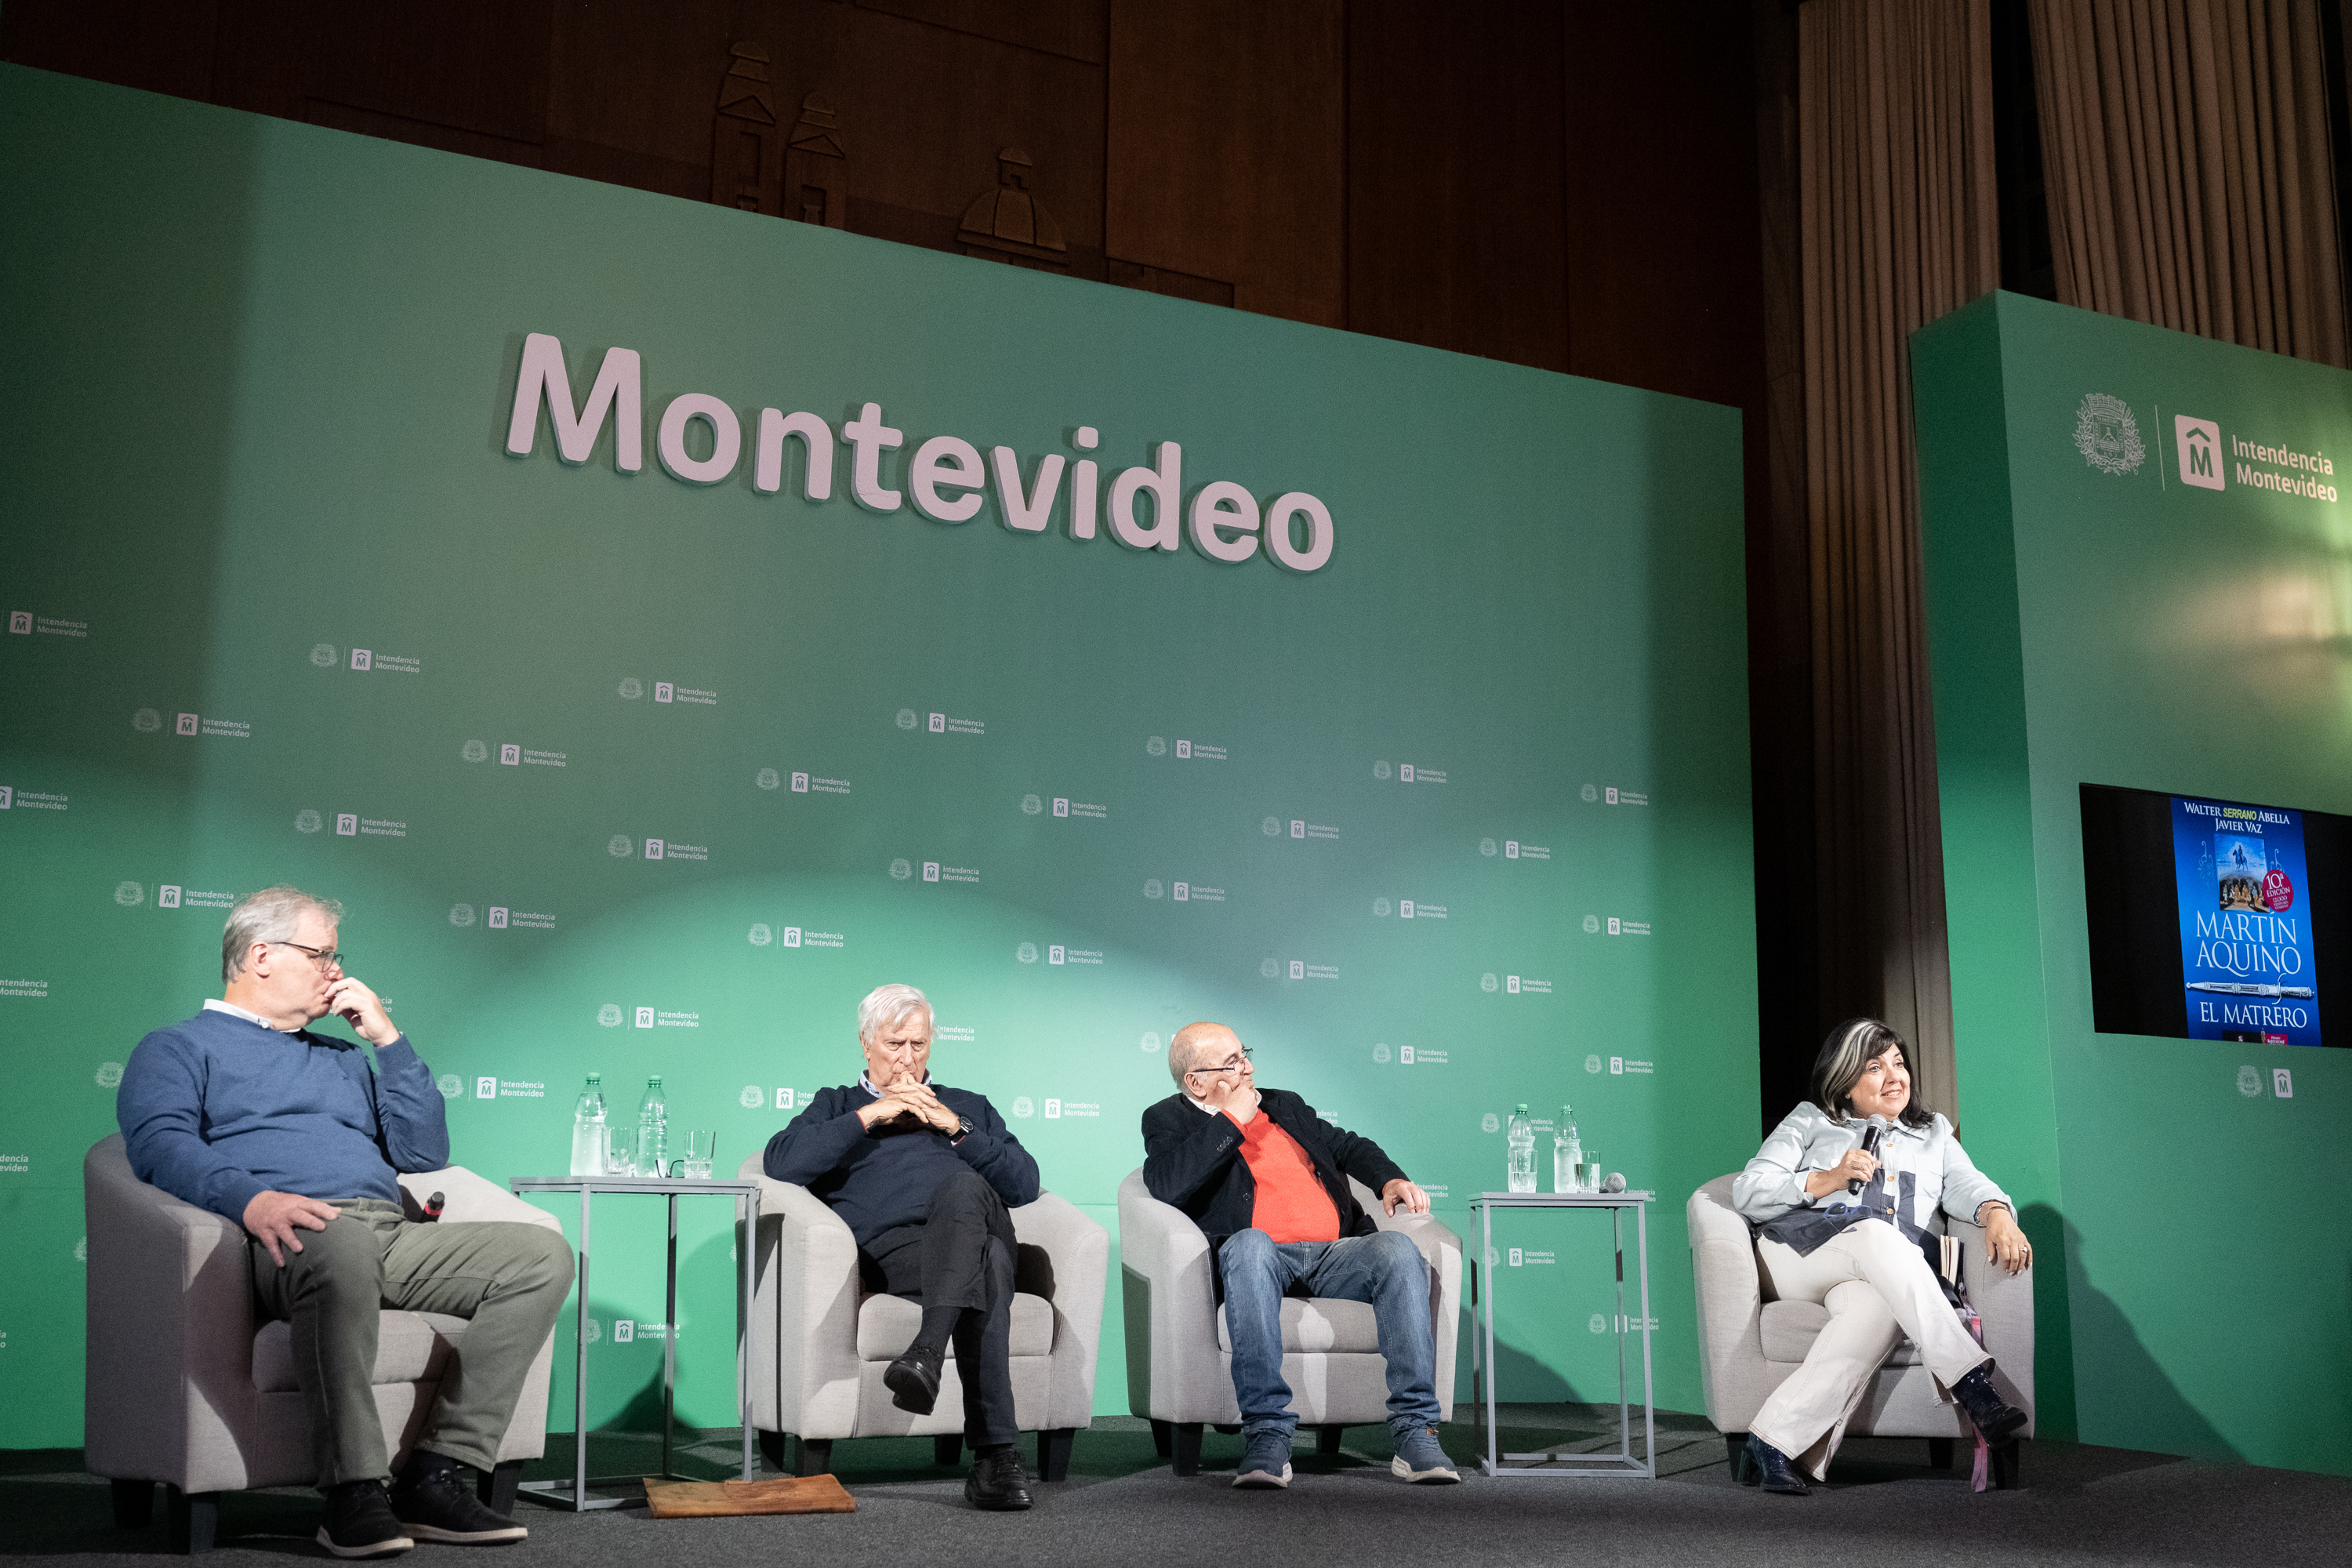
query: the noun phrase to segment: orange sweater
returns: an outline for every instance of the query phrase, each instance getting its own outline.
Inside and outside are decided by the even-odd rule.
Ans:
[[[1242,1153],[1255,1183],[1252,1225],[1277,1243],[1329,1243],[1339,1238],[1339,1218],[1305,1150],[1262,1111],[1243,1128]]]

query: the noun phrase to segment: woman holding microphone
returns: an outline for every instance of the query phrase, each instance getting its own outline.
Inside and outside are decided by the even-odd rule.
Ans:
[[[1751,1423],[1749,1452],[1764,1490],[1796,1495],[1809,1493],[1805,1474],[1822,1479],[1852,1412],[1899,1336],[1909,1336],[1924,1362],[1990,1443],[2001,1444],[2027,1423],[2027,1414],[2003,1402],[1991,1381],[1992,1360],[1960,1323],[1921,1247],[1925,1222],[1937,1210],[1983,1226],[1990,1260],[2015,1274],[2032,1258],[2008,1196],[1974,1167],[1946,1119],[1915,1103],[1903,1038],[1879,1020],[1856,1017],[1831,1030],[1811,1071],[1810,1096],[1775,1129],[1733,1184],[1733,1205],[1757,1229],[1759,1266],[1772,1298],[1823,1303],[1832,1313],[1800,1368],[1773,1393]]]

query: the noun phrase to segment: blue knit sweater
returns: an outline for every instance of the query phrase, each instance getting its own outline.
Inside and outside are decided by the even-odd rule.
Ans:
[[[372,1198],[398,1203],[397,1173],[441,1169],[450,1159],[445,1104],[431,1074],[404,1037],[376,1049],[373,1072],[360,1044],[305,1031],[280,1032],[221,1011],[212,1010],[147,1035],[130,1058],[117,1097],[117,1113],[132,1171],[142,1180],[238,1224],[253,1196],[268,1189],[323,1199]]]

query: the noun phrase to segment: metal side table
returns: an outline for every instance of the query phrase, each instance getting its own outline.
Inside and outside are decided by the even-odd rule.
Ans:
[[[1655,1478],[1655,1436],[1646,1249],[1646,1205],[1655,1195],[1650,1191],[1628,1191],[1623,1193],[1571,1194],[1481,1193],[1470,1204],[1482,1221],[1477,1280],[1483,1280],[1483,1359],[1486,1451],[1480,1463],[1485,1473],[1491,1477]],[[1548,1450],[1517,1453],[1498,1453],[1494,1324],[1496,1281],[1499,1271],[1493,1267],[1493,1214],[1496,1209],[1607,1209],[1612,1213],[1618,1367],[1620,1389],[1620,1447],[1613,1453],[1576,1454]],[[1625,1352],[1626,1330],[1637,1324],[1641,1331],[1645,1442],[1638,1458],[1633,1451]],[[1630,1322],[1625,1312],[1625,1267],[1622,1217],[1628,1208],[1635,1213],[1640,1314]],[[1481,1371],[1480,1335],[1474,1323],[1474,1384]]]
[[[663,1195],[667,1199],[667,1293],[664,1328],[662,1476],[671,1478],[679,1196],[730,1194],[736,1198],[739,1270],[737,1350],[739,1417],[742,1429],[742,1476],[747,1481],[758,1476],[749,1403],[748,1333],[755,1265],[758,1202],[756,1183],[742,1180],[614,1177],[517,1178],[509,1183],[513,1193],[577,1193],[580,1197],[577,1262],[574,1476],[569,1480],[523,1482],[519,1489],[572,1511],[619,1507],[632,1500],[588,1498],[590,1486],[636,1483],[641,1476],[590,1478],[587,1473],[587,1329],[590,1300],[592,1196],[598,1194]]]

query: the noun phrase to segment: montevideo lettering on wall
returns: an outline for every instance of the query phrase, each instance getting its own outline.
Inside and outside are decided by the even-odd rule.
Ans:
[[[2173,803],[2174,847],[2188,1037],[2315,1046],[2321,1044],[2302,812],[2175,796]]]
[[[871,402],[837,428],[815,413],[761,407],[753,429],[752,489],[772,495],[784,488],[788,437],[798,443],[803,497],[818,502],[833,497],[836,445],[846,445],[851,499],[864,510],[885,515],[898,512],[909,499],[919,513],[940,524],[964,524],[979,515],[992,491],[1000,522],[1016,533],[1045,533],[1060,506],[1067,539],[1084,543],[1098,537],[1098,515],[1113,539],[1133,550],[1176,552],[1187,538],[1199,554],[1221,563],[1240,564],[1261,552],[1288,571],[1308,574],[1328,563],[1334,544],[1334,521],[1325,502],[1303,490],[1286,491],[1264,504],[1243,484],[1221,479],[1202,485],[1186,503],[1181,444],[1160,440],[1150,465],[1123,468],[1102,496],[1097,462],[1051,453],[1036,459],[1024,484],[1022,457],[1003,444],[991,447],[985,464],[978,446],[957,435],[935,435],[919,441],[906,462],[899,489],[885,484],[882,458],[906,445],[906,432],[885,425],[880,405]],[[643,468],[642,357],[635,350],[608,347],[583,405],[574,399],[561,342],[550,334],[530,333],[520,359],[506,449],[516,458],[532,455],[544,406],[561,460],[576,467],[590,460],[608,417],[613,424],[615,468],[631,474]],[[684,483],[716,486],[735,475],[742,459],[743,426],[730,403],[711,395],[688,392],[666,405],[656,435],[656,456],[664,470]],[[709,455],[690,455],[687,426],[698,419],[709,434]],[[1101,442],[1096,427],[1082,425],[1073,432],[1073,448],[1092,452]]]

